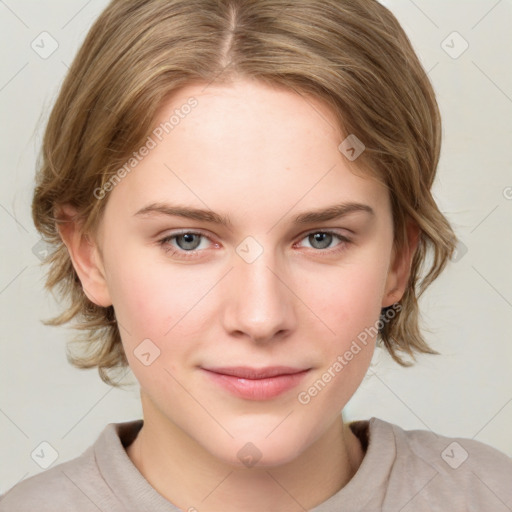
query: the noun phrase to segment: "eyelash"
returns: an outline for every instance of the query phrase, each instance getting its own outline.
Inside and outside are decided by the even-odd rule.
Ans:
[[[186,231],[177,232],[163,238],[158,241],[159,245],[164,249],[165,253],[171,253],[172,256],[179,255],[180,258],[189,259],[200,257],[204,249],[196,249],[188,251],[181,249],[177,249],[169,244],[170,241],[180,236],[187,234],[197,235],[206,238],[211,241],[211,239],[202,232],[188,230]],[[311,235],[320,233],[323,234],[333,235],[342,242],[333,249],[310,249],[319,253],[327,253],[330,255],[337,254],[346,249],[346,245],[352,243],[351,240],[335,231],[329,230],[313,230],[302,236],[299,241],[301,241]]]

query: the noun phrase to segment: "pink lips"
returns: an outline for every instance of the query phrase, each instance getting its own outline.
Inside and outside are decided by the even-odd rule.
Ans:
[[[289,390],[298,385],[298,384],[310,369],[304,369],[280,366],[274,367],[259,368],[243,367],[202,368],[211,379],[226,390],[239,397],[251,400],[264,400],[273,398]]]

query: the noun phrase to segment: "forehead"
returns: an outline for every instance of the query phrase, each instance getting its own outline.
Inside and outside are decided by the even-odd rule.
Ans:
[[[234,139],[262,129],[271,141],[276,133],[280,140],[284,134],[294,137],[305,133],[311,137],[340,137],[340,132],[331,109],[318,98],[280,86],[249,79],[239,79],[226,84],[192,84],[175,91],[162,105],[155,119],[155,125],[166,122],[172,114],[193,97],[198,103],[179,123],[178,132],[194,128],[196,135],[201,126],[211,137],[220,132],[225,138],[231,131]]]
[[[112,192],[110,200],[115,203],[122,196],[124,205],[133,214],[148,204],[171,202],[202,208],[206,206],[218,212],[235,211],[235,215],[253,218],[266,214],[275,220],[291,209],[297,211],[345,202],[370,203],[375,210],[387,206],[387,193],[381,185],[360,173],[354,173],[355,163],[348,160],[337,148],[343,139],[332,112],[319,100],[287,89],[277,88],[253,81],[239,81],[229,85],[199,84],[187,86],[173,94],[158,111],[151,136],[154,146]]]

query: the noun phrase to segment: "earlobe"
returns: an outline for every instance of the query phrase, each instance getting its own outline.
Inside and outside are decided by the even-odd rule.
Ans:
[[[67,249],[74,268],[80,280],[84,292],[91,302],[102,307],[109,307],[112,303],[105,277],[105,273],[102,260],[99,249],[96,243],[89,234],[83,232],[81,228],[81,223],[77,216],[76,210],[68,204],[61,207],[57,216],[59,220],[57,226],[60,236]]]
[[[407,287],[409,281],[411,265],[419,242],[420,230],[417,224],[410,220],[406,225],[407,240],[403,247],[398,250],[394,247],[393,251],[392,258],[388,274],[382,303],[382,307],[387,307],[399,301],[402,297]]]

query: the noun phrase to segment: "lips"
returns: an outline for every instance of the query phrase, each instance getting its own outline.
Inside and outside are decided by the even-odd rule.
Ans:
[[[267,400],[278,396],[296,387],[309,371],[309,369],[281,366],[274,366],[272,367],[259,368],[245,367],[220,367],[202,368],[208,378],[229,393],[244,399],[253,400]]]
[[[292,375],[305,371],[303,369],[281,366],[275,366],[273,367],[260,368],[260,369],[248,367],[233,367],[209,368],[206,370],[216,373],[229,376],[237,377],[243,379],[250,379],[255,380],[275,377],[282,375]]]

